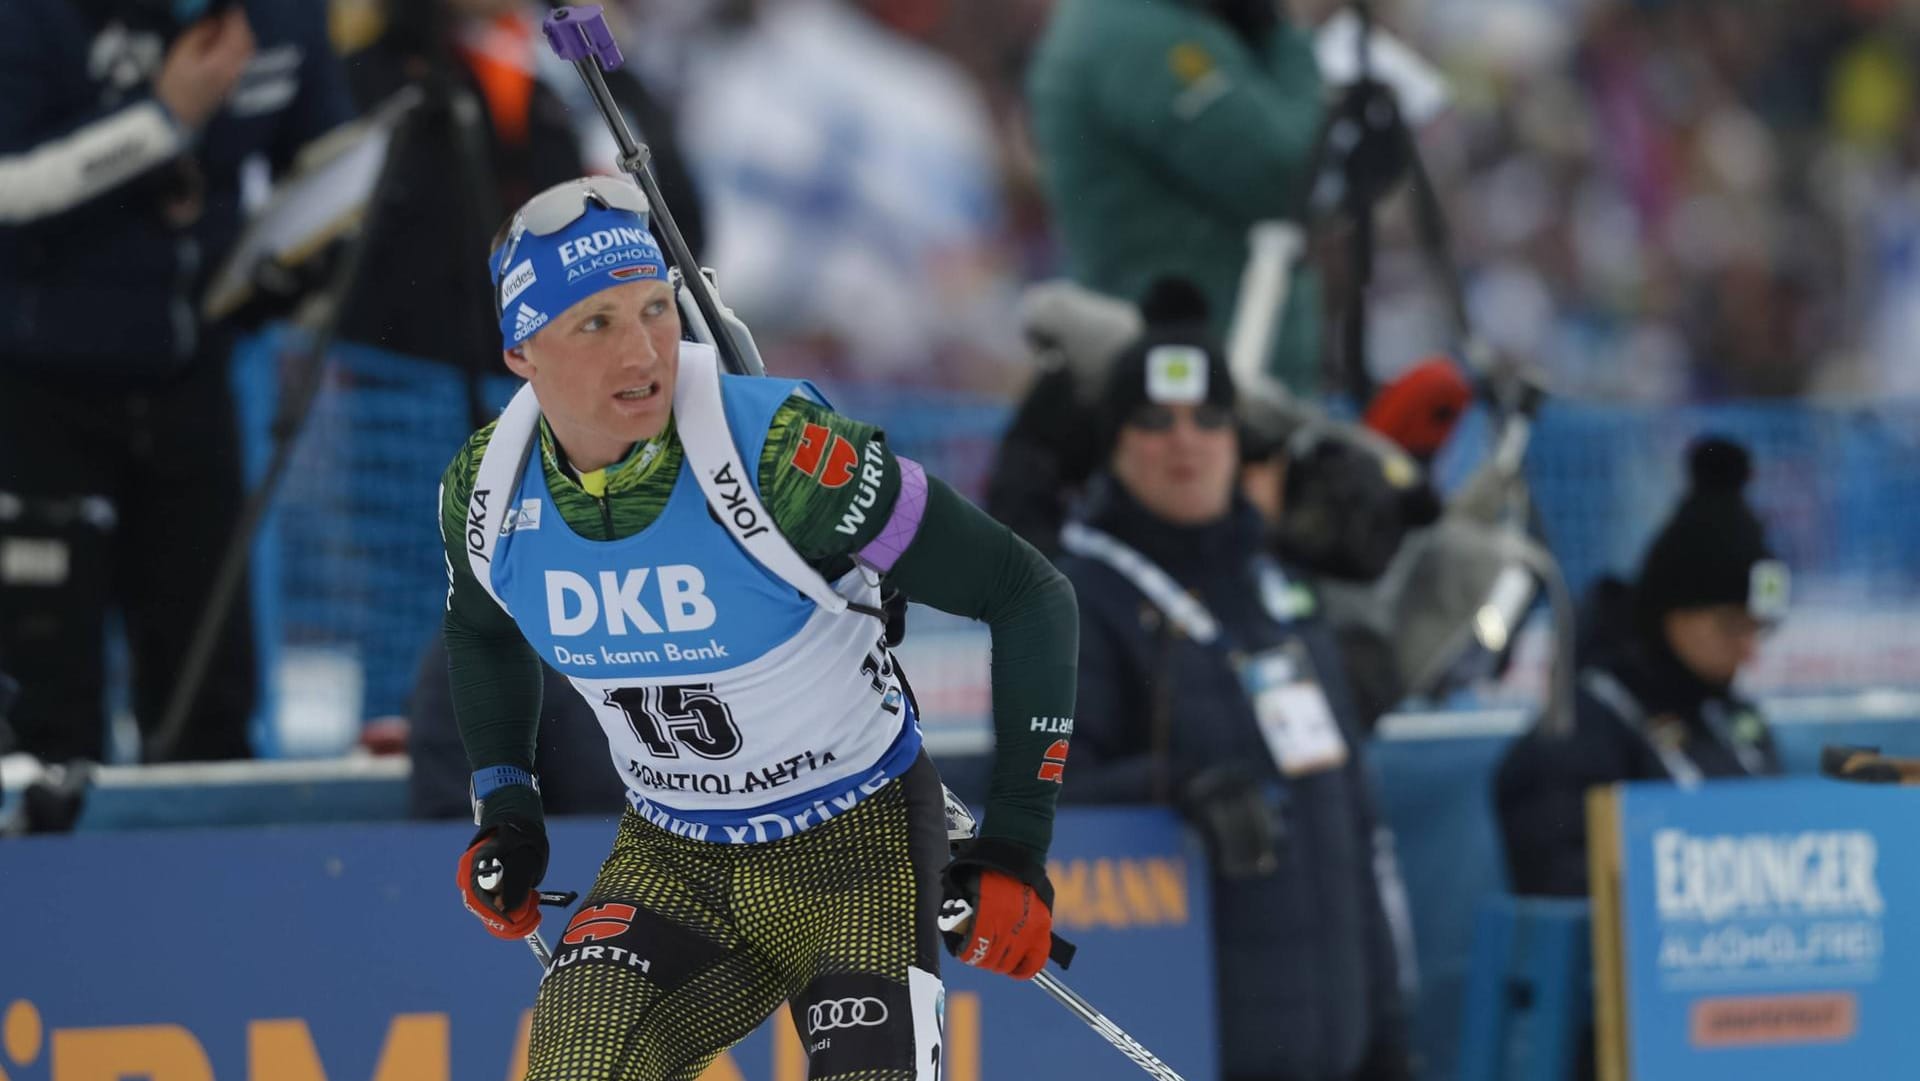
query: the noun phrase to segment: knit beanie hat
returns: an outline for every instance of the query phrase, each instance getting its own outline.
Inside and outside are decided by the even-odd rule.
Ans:
[[[1101,402],[1103,460],[1112,449],[1120,428],[1137,409],[1146,404],[1216,404],[1232,409],[1237,399],[1224,351],[1209,332],[1207,302],[1196,286],[1184,279],[1169,278],[1156,281],[1139,304],[1145,326],[1141,334],[1117,356],[1108,374]]]
[[[1657,625],[1659,618],[1672,610],[1728,604],[1741,606],[1757,619],[1770,622],[1783,617],[1788,599],[1789,580],[1786,567],[1774,555],[1766,542],[1764,527],[1744,498],[1743,490],[1751,475],[1751,460],[1746,449],[1726,437],[1710,436],[1695,442],[1688,455],[1690,488],[1647,552],[1635,590],[1636,611],[1643,628]]]

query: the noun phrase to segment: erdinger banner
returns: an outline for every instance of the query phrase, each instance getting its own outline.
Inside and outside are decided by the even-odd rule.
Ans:
[[[541,973],[526,945],[492,938],[460,906],[453,869],[472,827],[417,824],[96,834],[0,843],[0,1081],[518,1081],[523,1072],[528,1013]],[[1062,811],[1052,860],[1057,928],[1081,946],[1067,982],[1192,1081],[1216,1075],[1204,867],[1168,814],[1129,810]],[[947,960],[943,1081],[1028,1077],[1123,1077],[1137,1068],[1039,990]],[[785,1009],[712,1066],[702,1081],[804,1081],[807,1053]],[[552,821],[549,888],[586,890],[614,835],[611,821]],[[873,1022],[884,1005],[870,990],[852,986],[842,998],[815,1004],[799,1021],[814,1042]],[[549,909],[541,933],[558,946],[571,914]],[[607,910],[586,918],[618,924],[641,914]],[[649,957],[613,958],[643,967]]]
[[[1920,791],[1812,779],[1724,782],[1686,790],[1667,785],[1626,785],[1616,792],[1613,822],[1597,821],[1598,857],[1615,860],[1617,893],[1597,899],[1596,915],[1605,918],[1617,901],[1619,1018],[1624,1024],[1624,1076],[1637,1081],[1797,1081],[1810,1077],[1887,1078],[1911,1076],[1920,1048]]]

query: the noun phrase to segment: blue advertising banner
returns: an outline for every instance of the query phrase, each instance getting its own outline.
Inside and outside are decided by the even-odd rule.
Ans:
[[[93,834],[0,843],[0,1081],[518,1081],[524,1059],[526,1021],[540,971],[525,945],[493,939],[459,906],[453,868],[472,831],[459,823]],[[1051,870],[1056,887],[1056,926],[1081,946],[1067,982],[1192,1081],[1214,1078],[1213,1001],[1203,865],[1169,814],[1144,810],[1068,810],[1060,814]],[[1006,1077],[1124,1076],[1136,1067],[1038,989],[948,962],[948,1081]],[[706,1081],[803,1081],[805,1055],[783,1011],[711,1068]],[[612,821],[551,822],[553,853],[547,887],[586,889],[612,841]],[[543,929],[550,941],[565,919],[551,912]]]
[[[1920,1050],[1920,873],[1920,791],[1810,779],[1725,782],[1686,791],[1669,785],[1623,785],[1618,802],[1628,1058],[1632,1081],[1799,1081],[1811,1077],[1888,1078],[1911,1075]]]

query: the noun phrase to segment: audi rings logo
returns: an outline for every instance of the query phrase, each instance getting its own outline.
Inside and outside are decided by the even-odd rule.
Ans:
[[[880,1025],[888,1020],[888,1012],[884,1003],[875,997],[861,997],[825,1000],[808,1007],[808,1030],[811,1035],[843,1028]]]

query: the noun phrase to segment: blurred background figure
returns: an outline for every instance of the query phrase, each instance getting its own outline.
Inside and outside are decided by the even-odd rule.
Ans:
[[[505,399],[491,284],[483,271],[488,242],[509,211],[548,186],[588,173],[617,171],[617,148],[572,68],[555,58],[538,32],[548,6],[511,0],[366,0],[344,20],[349,79],[357,101],[368,110],[409,86],[425,93],[396,138],[389,175],[374,207],[362,272],[346,295],[340,336],[381,350],[367,363],[402,388],[408,359],[433,360],[460,373],[461,424],[477,428]],[[381,735],[384,742],[407,741],[415,762],[410,804],[417,817],[467,814],[465,757],[450,719],[444,646],[435,620],[421,622],[423,658],[404,713],[390,715]],[[689,246],[698,253],[707,239],[702,202],[682,159],[673,112],[629,66],[607,74],[607,83],[633,134],[651,149],[650,166]],[[542,766],[560,779],[547,790],[556,814],[595,805],[577,794],[567,778],[604,773],[604,744],[588,714],[590,744],[542,740]],[[644,15],[615,10],[614,29],[637,35]],[[568,694],[547,697],[554,721],[571,715]],[[423,454],[418,484],[430,489],[437,459]],[[585,752],[595,761],[594,769],[574,774],[564,765]],[[426,404],[396,401],[393,409],[425,411]]]
[[[1033,136],[1068,278],[1113,297],[1137,297],[1160,276],[1176,275],[1197,283],[1209,304],[1211,332],[1225,341],[1254,225],[1300,214],[1323,110],[1323,90],[1310,38],[1271,0],[1060,0],[1027,74]],[[1297,394],[1312,394],[1320,384],[1319,279],[1296,272],[1274,345],[1271,372]]]
[[[605,734],[589,705],[561,675],[543,664],[540,726],[536,737],[535,758],[541,781],[539,795],[546,815],[593,815],[613,821],[627,805],[626,791],[617,773],[607,768],[608,745]],[[445,640],[437,635],[421,658],[414,690],[407,703],[408,733],[407,749],[412,765],[408,775],[408,813],[412,818],[467,819],[473,814],[470,770],[453,709]]]
[[[987,485],[987,510],[1044,553],[1057,552],[1060,529],[1079,502],[1091,477],[1102,466],[1101,399],[1116,357],[1140,335],[1143,325],[1137,307],[1067,281],[1046,281],[1027,290],[1021,301],[1021,328],[1037,371],[1016,406],[997,447]]]
[[[509,0],[391,0],[358,20],[346,67],[356,99],[369,109],[408,85],[426,90],[425,100],[398,136],[392,173],[374,214],[365,267],[346,300],[341,336],[400,354],[440,361],[468,372],[474,425],[492,410],[481,402],[480,378],[501,373],[490,286],[483,272],[487,242],[510,209],[551,185],[587,172],[616,169],[610,136],[587,100],[572,69],[552,57],[537,31],[546,6]],[[681,161],[672,115],[630,71],[610,73],[607,81],[636,136],[653,149],[652,166],[689,244],[698,252],[705,236],[701,205]]]
[[[1145,332],[1116,359],[1100,398],[1103,466],[1082,517],[1066,528],[1059,565],[1076,587],[1082,620],[1075,751],[1066,800],[1157,803],[1178,808],[1209,842],[1223,1077],[1239,1081],[1351,1081],[1412,1077],[1407,1010],[1388,902],[1404,916],[1404,903],[1367,778],[1363,742],[1372,725],[1349,689],[1342,652],[1317,615],[1314,592],[1266,552],[1266,520],[1237,490],[1236,394],[1223,354],[1208,332],[1204,302],[1190,283],[1160,282],[1142,304]]]
[[[1742,496],[1752,468],[1745,448],[1717,436],[1697,443],[1688,455],[1692,485],[1649,549],[1632,588],[1609,581],[1597,586],[1588,609],[1572,734],[1564,737],[1537,730],[1514,744],[1499,765],[1495,794],[1513,890],[1519,894],[1585,896],[1588,888],[1585,795],[1593,787],[1628,781],[1667,780],[1690,786],[1706,778],[1757,776],[1781,772],[1771,733],[1757,706],[1732,689],[1736,675],[1754,659],[1761,637],[1782,619],[1789,601],[1789,571],[1769,550],[1763,525]]]
[[[0,155],[32,155],[34,174],[0,188],[0,609],[0,663],[23,682],[11,719],[21,750],[54,762],[105,756],[107,615],[123,616],[131,657],[131,711],[149,738],[157,726],[241,503],[240,463],[227,367],[233,329],[200,319],[200,293],[242,226],[243,178],[253,160],[284,169],[302,146],[350,118],[350,107],[319,7],[294,0],[164,3],[153,0],[17,0],[0,7]],[[233,605],[186,728],[175,746],[144,751],[187,760],[247,757],[257,674],[245,599]]]
[[[679,115],[687,151],[715,220],[709,259],[728,302],[770,347],[768,364],[788,374],[997,390],[1009,381],[1015,339],[1006,316],[1015,285],[1000,236],[1004,214],[992,123],[978,90],[954,62],[910,35],[939,25],[947,5],[873,0],[781,0],[728,5],[688,60]]]

